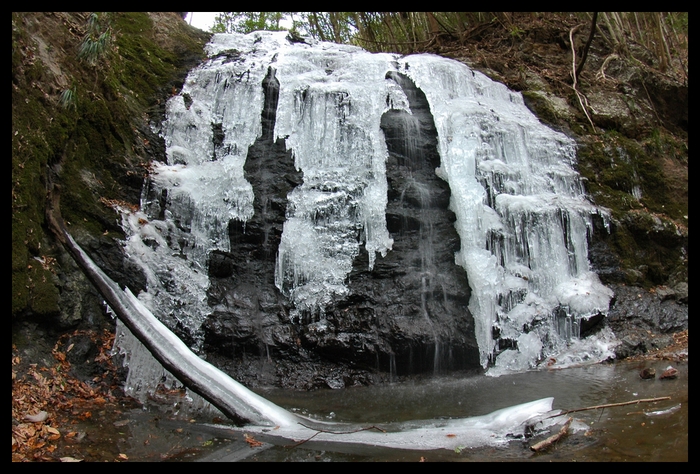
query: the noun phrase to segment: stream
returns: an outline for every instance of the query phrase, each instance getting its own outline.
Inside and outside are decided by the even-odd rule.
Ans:
[[[514,439],[506,445],[467,449],[418,451],[309,441],[296,443],[275,438],[249,437],[244,431],[227,429],[224,420],[185,414],[178,401],[167,400],[141,407],[134,403],[115,413],[99,413],[75,426],[81,440],[66,440],[63,449],[75,458],[87,461],[239,461],[262,462],[291,461],[528,461],[688,461],[688,362],[649,361],[639,362],[622,361],[611,364],[600,364],[549,371],[537,371],[494,377],[458,373],[374,386],[307,392],[296,392],[274,389],[256,391],[261,395],[288,410],[319,419],[371,425],[434,418],[461,418],[486,414],[498,409],[550,396],[554,397],[554,409],[567,410],[653,398],[671,397],[667,400],[576,412],[568,435],[545,452],[535,453],[529,447],[557,431],[559,426],[530,438]],[[679,370],[678,378],[661,380],[658,376],[670,364]],[[654,379],[644,380],[639,377],[640,369],[653,366],[658,374]]]

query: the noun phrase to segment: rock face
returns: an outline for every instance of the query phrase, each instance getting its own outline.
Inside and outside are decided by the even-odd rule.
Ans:
[[[264,81],[265,99],[262,135],[249,150],[245,168],[246,177],[254,190],[254,216],[244,224],[232,220],[229,227],[231,252],[212,252],[209,262],[210,287],[207,293],[209,305],[215,309],[203,325],[205,336],[204,350],[245,381],[252,374],[237,361],[248,359],[275,361],[257,374],[258,383],[268,375],[274,384],[295,372],[294,383],[309,388],[320,384],[335,387],[365,382],[368,370],[378,369],[391,375],[401,375],[478,367],[479,357],[473,330],[473,320],[467,308],[470,296],[466,273],[453,262],[461,243],[454,227],[455,216],[449,209],[450,187],[434,173],[439,161],[436,130],[424,94],[407,78],[399,73],[392,76],[408,96],[412,113],[393,110],[384,114],[381,124],[389,152],[387,179],[389,186],[387,225],[394,242],[392,251],[377,259],[372,270],[368,270],[368,253],[363,249],[355,260],[348,279],[349,295],[337,299],[326,308],[324,322],[306,324],[289,318],[289,302],[274,285],[275,261],[285,219],[287,194],[303,180],[282,140],[272,141],[279,86],[272,69]]]
[[[661,286],[654,292],[647,292],[638,288],[621,285],[613,285],[616,296],[608,316],[608,323],[620,341],[616,351],[616,356],[621,359],[634,355],[641,354],[670,345],[673,341],[671,333],[688,329],[687,284],[680,284],[675,290]]]
[[[376,309],[369,312],[378,320],[383,341],[389,345],[379,359],[389,358],[389,365],[394,364],[400,373],[405,372],[474,367],[479,363],[478,349],[473,338],[474,323],[468,309],[470,293],[465,271],[455,264],[454,255],[460,248],[460,239],[454,227],[455,215],[448,208],[450,197],[449,185],[435,175],[435,168],[441,164],[437,149],[437,133],[424,95],[406,76],[396,73],[391,75],[407,95],[412,114],[402,111],[389,111],[383,116],[381,125],[386,137],[389,154],[387,166],[387,180],[389,184],[389,198],[387,208],[387,225],[394,242],[393,249],[385,258],[378,260],[372,272],[362,271],[367,262],[356,265],[350,277],[350,287],[353,294],[370,296],[369,300]]]

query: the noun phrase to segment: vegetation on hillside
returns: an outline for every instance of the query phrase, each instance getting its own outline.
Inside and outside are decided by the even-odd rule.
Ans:
[[[514,38],[518,38],[526,32],[522,17],[508,12],[223,12],[217,16],[212,32],[233,32],[246,33],[257,30],[284,30],[286,25],[292,30],[307,34],[319,40],[356,44],[370,51],[396,52],[405,54],[426,51],[437,45],[451,43],[463,44],[468,41],[478,39],[489,27],[502,29]],[[550,13],[544,14],[533,12],[526,14],[533,18],[545,15],[551,16],[556,15],[572,18],[583,24],[596,23],[595,31],[620,54],[634,57],[633,44],[641,45],[655,57],[661,72],[671,71],[687,80],[688,70],[688,12],[638,12]]]
[[[63,214],[69,223],[107,241],[99,245],[114,245],[110,236],[121,236],[116,214],[102,200],[121,200],[137,202],[146,165],[159,146],[148,123],[163,107],[164,98],[184,80],[188,59],[203,57],[202,47],[208,38],[181,21],[180,30],[173,27],[170,32],[175,38],[170,49],[164,48],[151,17],[147,13],[63,12],[14,13],[12,20],[12,315],[57,316],[63,285],[58,277],[59,255],[44,225],[45,196],[51,181],[62,186]]]

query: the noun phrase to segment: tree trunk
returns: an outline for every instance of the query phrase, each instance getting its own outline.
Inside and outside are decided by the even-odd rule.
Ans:
[[[127,289],[123,290],[100,269],[74,240],[69,233],[60,214],[59,205],[59,188],[55,185],[49,195],[46,212],[47,221],[51,230],[68,251],[81,269],[119,318],[160,363],[189,389],[203,397],[238,425],[252,423],[260,425],[283,426],[294,425],[302,421],[307,424],[312,421],[301,418],[287,411],[249,390],[215,367],[201,359],[167,328]]]

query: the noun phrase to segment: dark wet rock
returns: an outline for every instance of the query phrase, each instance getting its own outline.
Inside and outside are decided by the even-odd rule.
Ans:
[[[641,288],[622,285],[612,285],[615,295],[605,323],[611,328],[620,341],[620,345],[616,349],[616,358],[621,359],[666,347],[674,343],[671,333],[688,329],[688,304],[681,303],[676,299],[669,299],[661,300],[657,294]]]
[[[208,265],[209,277],[226,278],[232,276],[235,266],[235,262],[231,254],[215,250],[210,253]]]
[[[645,368],[640,371],[640,378],[645,379],[654,379],[656,374],[656,370],[652,367],[647,367],[649,368]]]
[[[605,241],[599,240],[592,243],[589,248],[589,260],[592,270],[598,274],[600,279],[603,284],[621,283],[626,282],[629,278],[625,271],[622,267],[622,263],[618,254],[612,250]],[[603,229],[597,229],[598,233],[607,232]]]
[[[688,329],[688,306],[669,299],[661,300],[656,294],[639,287],[619,285],[612,286],[615,296],[608,315],[608,321],[613,322],[634,319],[641,328],[645,326],[663,333]]]

